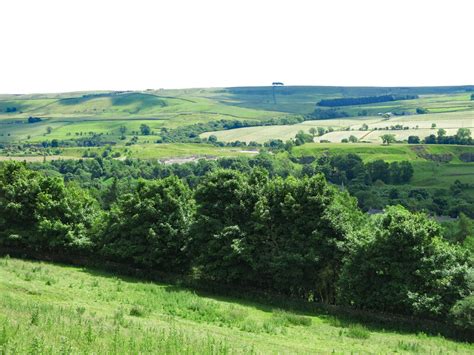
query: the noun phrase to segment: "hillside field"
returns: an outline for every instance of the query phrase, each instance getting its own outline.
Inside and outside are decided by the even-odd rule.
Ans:
[[[306,121],[299,124],[241,128],[216,132],[207,132],[200,135],[206,138],[214,134],[220,141],[229,142],[237,140],[247,142],[255,141],[259,143],[263,143],[271,139],[277,139],[286,140],[294,138],[299,131],[307,133],[313,127],[333,128],[335,131],[314,138],[316,142],[323,140],[338,143],[352,135],[363,141],[381,144],[380,136],[384,134],[394,134],[397,140],[407,140],[411,134],[423,138],[432,134],[436,135],[439,128],[445,129],[447,135],[454,135],[459,128],[468,128],[474,131],[474,111],[466,111],[467,112],[444,113],[402,116],[394,116],[390,118],[374,117],[356,117]],[[396,125],[401,125],[409,129],[394,130],[389,128]],[[363,123],[368,126],[367,130],[361,130]],[[432,128],[433,123],[436,127]]]
[[[87,268],[57,265],[43,262],[34,262],[2,257],[0,261],[0,353],[154,353],[177,354],[254,353],[258,354],[281,353],[449,353],[469,354],[474,351],[473,345],[421,333],[399,332],[353,321],[316,310],[303,313],[279,309],[246,300],[221,297],[197,293],[175,286],[122,277]]]
[[[155,142],[159,137],[160,129],[169,129],[220,120],[260,122],[283,117],[299,117],[310,114],[317,108],[316,103],[323,99],[369,95],[402,94],[420,95],[417,99],[386,102],[364,105],[345,106],[337,109],[352,117],[322,120],[317,119],[293,125],[254,127],[204,133],[200,136],[205,138],[212,134],[217,136],[219,140],[226,142],[238,140],[247,142],[254,141],[262,143],[270,139],[292,139],[299,130],[307,131],[312,127],[331,127],[336,131],[317,138],[336,142],[351,135],[368,142],[380,143],[379,134],[394,133],[400,141],[413,134],[421,137],[434,132],[431,128],[432,123],[451,134],[461,127],[474,128],[474,101],[469,98],[474,87],[404,88],[306,87],[276,87],[274,102],[271,87],[190,89],[176,90],[158,90],[114,92],[84,92],[53,94],[0,95],[0,144],[39,144],[44,141],[59,140],[75,140],[102,134],[106,142],[122,145],[126,144],[133,136],[138,135],[143,143]],[[148,125],[152,131],[151,136],[140,137],[139,128],[142,124]],[[386,132],[386,128],[398,124],[406,126],[408,130]],[[415,110],[420,107],[427,109],[429,114],[416,115]],[[382,114],[398,113],[403,115],[383,119]],[[41,122],[27,123],[28,117],[39,117]],[[124,131],[125,140],[119,140],[121,127]],[[368,131],[359,130],[364,123],[368,125]]]

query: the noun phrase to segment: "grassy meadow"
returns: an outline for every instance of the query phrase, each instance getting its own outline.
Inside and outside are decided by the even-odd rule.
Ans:
[[[281,353],[449,353],[469,354],[474,351],[473,345],[419,332],[399,332],[353,321],[316,310],[304,313],[280,309],[242,299],[229,298],[197,293],[172,285],[148,282],[132,278],[121,277],[92,269],[21,260],[4,257],[0,259],[0,353],[114,353],[215,354],[254,353],[258,354]]]

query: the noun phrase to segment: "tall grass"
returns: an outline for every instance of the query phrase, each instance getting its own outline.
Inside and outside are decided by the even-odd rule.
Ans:
[[[474,350],[473,346],[423,334],[415,335],[384,332],[366,328],[360,324],[337,318],[295,313],[271,307],[261,303],[245,303],[231,299],[216,299],[205,297],[181,288],[124,278],[119,278],[85,269],[30,262],[0,257],[0,354],[21,353],[70,353],[158,353],[169,354],[284,353],[295,353],[365,351],[376,353],[401,351],[456,352],[468,352]],[[50,286],[45,280],[54,280]]]

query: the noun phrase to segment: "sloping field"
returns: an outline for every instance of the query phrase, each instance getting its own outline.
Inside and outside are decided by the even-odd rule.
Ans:
[[[57,265],[6,258],[0,258],[0,352],[5,353],[30,353],[34,354],[53,353],[111,353],[214,354],[341,353],[408,353],[413,351],[427,353],[473,353],[473,345],[448,340],[440,336],[431,336],[424,333],[397,332],[322,313],[316,310],[305,313],[297,313],[282,310],[258,303],[227,298],[202,295],[175,286],[119,277],[92,269]]]
[[[387,119],[380,117],[361,117],[338,119],[316,120],[308,121],[298,124],[286,126],[279,125],[271,126],[249,127],[223,131],[213,132],[207,132],[201,135],[201,137],[207,137],[214,134],[220,140],[226,142],[234,141],[238,140],[247,142],[254,141],[262,143],[271,139],[280,139],[285,140],[293,138],[301,129],[308,134],[310,127],[323,127],[327,128],[331,127],[337,130],[315,138],[316,141],[325,140],[332,142],[339,142],[343,139],[353,135],[359,139],[375,143],[381,143],[380,136],[387,133],[396,135],[397,140],[402,140],[406,139],[411,135],[416,135],[423,138],[431,134],[436,134],[439,128],[445,129],[448,135],[455,134],[458,128],[468,128],[474,131],[474,111],[461,112],[419,115],[395,116]],[[396,125],[401,125],[410,129],[398,130],[385,130]],[[362,131],[361,129],[363,124],[368,125],[368,131]],[[436,128],[432,129],[432,124],[436,124]],[[376,127],[377,131],[371,131]]]
[[[127,129],[127,134],[138,131],[141,124],[146,124],[156,131],[163,127],[170,128],[217,120],[264,120],[284,115],[283,113],[259,110],[226,105],[204,97],[163,97],[146,93],[102,93],[100,94],[86,94],[79,96],[52,98],[19,98],[8,96],[0,96],[0,142],[34,142],[55,139],[67,139],[76,138],[94,133],[108,135],[111,140],[116,140],[120,135],[119,128],[123,126]],[[35,123],[26,123],[29,116],[40,117],[43,121]],[[51,128],[52,132],[46,136],[47,127]],[[5,112],[13,108],[15,112]]]

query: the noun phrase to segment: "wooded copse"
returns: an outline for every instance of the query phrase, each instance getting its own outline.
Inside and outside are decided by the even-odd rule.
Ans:
[[[424,317],[453,322],[466,329],[473,326],[472,319],[464,315],[473,313],[472,280],[473,259],[468,250],[442,240],[440,226],[423,213],[412,213],[400,206],[388,207],[384,214],[371,218],[359,210],[354,197],[327,183],[322,174],[309,177],[270,177],[266,171],[257,167],[246,173],[223,169],[210,172],[192,189],[175,176],[149,181],[141,181],[123,194],[105,211],[86,189],[27,168],[24,164],[7,162],[0,169],[0,247],[46,254],[81,255],[117,262],[151,272],[191,275],[204,282],[209,281],[238,289],[248,287],[311,301]]]
[[[317,104],[317,106],[336,107],[345,106],[360,105],[364,105],[374,103],[386,102],[402,100],[408,100],[417,99],[419,95],[382,95],[378,96],[356,97],[335,98],[333,99],[326,99],[320,100]]]

